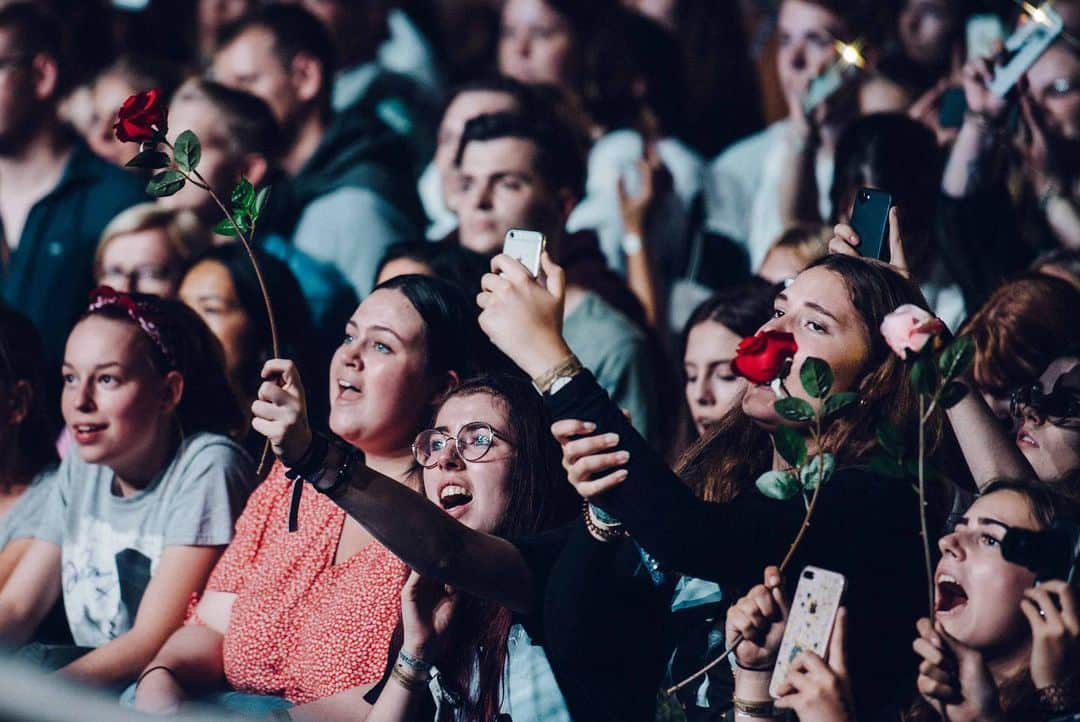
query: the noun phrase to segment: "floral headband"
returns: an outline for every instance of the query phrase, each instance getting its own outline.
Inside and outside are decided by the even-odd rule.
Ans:
[[[109,286],[99,286],[92,291],[87,312],[91,313],[110,307],[121,309],[144,333],[160,352],[172,371],[178,367],[176,355],[164,338],[160,322],[160,312],[151,304],[138,301],[129,294],[117,291]]]

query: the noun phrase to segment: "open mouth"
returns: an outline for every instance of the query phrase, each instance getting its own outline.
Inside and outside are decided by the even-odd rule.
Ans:
[[[1018,447],[1023,448],[1039,448],[1039,445],[1031,435],[1023,429],[1018,432],[1016,442]]]
[[[938,575],[935,612],[939,614],[948,614],[965,606],[968,601],[968,597],[964,589],[955,578],[947,574]]]
[[[339,397],[350,398],[354,398],[360,396],[362,393],[359,387],[353,385],[342,379],[338,379],[337,384]]]
[[[441,489],[439,499],[441,505],[444,510],[449,511],[463,507],[470,503],[474,497],[462,486],[452,484],[446,486]]]
[[[107,426],[106,424],[76,424],[71,426],[72,431],[76,442],[83,444],[89,443],[95,440],[99,435]]]

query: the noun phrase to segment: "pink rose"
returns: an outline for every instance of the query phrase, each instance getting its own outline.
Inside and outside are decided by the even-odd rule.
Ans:
[[[917,355],[932,337],[947,330],[945,324],[926,310],[911,304],[905,304],[886,316],[880,327],[880,331],[889,347],[902,359],[906,360],[908,351]]]

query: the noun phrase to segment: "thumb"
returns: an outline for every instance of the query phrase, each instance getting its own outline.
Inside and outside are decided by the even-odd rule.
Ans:
[[[847,672],[846,657],[846,641],[847,611],[846,607],[840,607],[837,613],[832,636],[829,646],[828,663],[831,669],[839,676],[846,676]]]
[[[901,215],[899,209],[894,205],[889,212],[889,234],[890,264],[906,275],[909,271],[902,236]]]
[[[549,254],[545,251],[541,256],[541,266],[546,278],[546,286],[549,293],[556,298],[563,299],[565,292],[565,274],[561,266],[557,265],[551,258]]]

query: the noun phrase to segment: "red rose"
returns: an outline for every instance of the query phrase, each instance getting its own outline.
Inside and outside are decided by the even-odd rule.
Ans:
[[[143,142],[150,141],[165,134],[167,129],[167,113],[157,89],[153,89],[128,97],[124,102],[118,113],[118,122],[113,126],[117,139],[123,142]]]
[[[773,331],[765,331],[743,339],[738,346],[736,355],[731,365],[735,373],[756,384],[768,384],[781,374],[787,360],[795,355],[798,348],[792,333]]]

